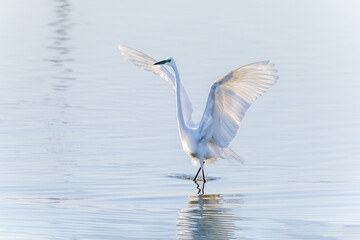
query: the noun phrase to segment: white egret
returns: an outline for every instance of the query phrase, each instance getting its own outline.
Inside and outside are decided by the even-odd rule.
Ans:
[[[269,61],[263,61],[249,64],[238,68],[226,74],[214,82],[211,86],[206,106],[201,120],[198,124],[194,124],[191,117],[192,113],[192,105],[188,96],[184,88],[180,82],[179,74],[174,59],[170,57],[158,62],[145,54],[129,47],[120,45],[119,48],[126,59],[130,61],[136,65],[154,73],[165,79],[173,86],[176,93],[176,103],[178,127],[183,149],[192,159],[195,163],[199,163],[200,167],[194,179],[195,181],[201,169],[203,180],[205,183],[204,167],[204,163],[213,162],[221,158],[230,158],[241,159],[234,151],[229,148],[230,143],[236,135],[237,131],[246,111],[256,98],[262,95],[267,89],[275,83],[278,77],[275,75],[276,71],[273,64],[269,64]],[[168,70],[163,66],[168,66],[172,68],[175,74],[175,78]]]

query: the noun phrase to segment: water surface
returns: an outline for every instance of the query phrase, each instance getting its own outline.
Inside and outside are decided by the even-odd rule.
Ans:
[[[0,239],[360,239],[360,164],[360,108],[358,67],[360,63],[360,20],[357,3],[349,1],[286,2],[234,1],[219,3],[199,2],[139,1],[134,2],[120,1],[17,1],[0,2],[0,141]],[[280,77],[278,84],[273,87],[248,110],[232,147],[246,157],[246,165],[223,160],[206,168],[207,174],[213,181],[193,183],[190,178],[197,171],[181,148],[177,130],[174,93],[171,86],[163,80],[126,62],[117,49],[117,44],[125,44],[143,51],[159,60],[171,55],[176,59],[182,80],[193,103],[195,119],[200,119],[210,84],[228,71],[251,62],[268,59],[275,63]]]

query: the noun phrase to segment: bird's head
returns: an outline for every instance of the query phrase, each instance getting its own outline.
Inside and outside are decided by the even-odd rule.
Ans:
[[[168,65],[172,67],[173,69],[175,65],[175,62],[173,58],[171,57],[169,57],[164,60],[154,63],[153,65]]]

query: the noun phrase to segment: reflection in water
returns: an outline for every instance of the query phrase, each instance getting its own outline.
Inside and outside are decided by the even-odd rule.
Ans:
[[[202,185],[200,188],[200,184],[195,180],[194,181],[197,186],[196,187],[198,190],[197,194],[204,194],[204,189],[205,183],[206,182],[202,181]]]
[[[73,60],[72,55],[73,48],[72,45],[71,30],[73,26],[71,19],[71,5],[68,0],[57,0],[52,2],[53,19],[47,24],[48,30],[51,32],[49,42],[45,47],[47,56],[43,60],[49,64],[51,68],[51,74],[47,79],[50,83],[50,89],[44,98],[48,113],[51,118],[46,122],[47,126],[46,147],[47,151],[52,154],[61,155],[74,151],[73,145],[67,142],[69,130],[66,126],[73,122],[70,119],[68,112],[72,105],[68,95],[68,91],[74,79],[75,81],[72,65]]]
[[[68,64],[73,61],[72,57],[70,56],[72,49],[69,43],[71,39],[69,32],[73,25],[70,21],[70,17],[71,7],[67,0],[57,0],[55,3],[55,20],[48,24],[53,32],[52,40],[50,44],[45,48],[49,49],[52,55],[51,57],[45,59],[45,61],[50,62],[56,68],[56,72],[53,78],[57,80],[53,84],[54,90],[61,91],[66,91],[69,86],[70,80],[74,80],[72,68]]]
[[[168,177],[173,178],[184,180],[189,180],[193,181],[194,175],[180,174],[170,174],[172,175],[168,175]],[[219,177],[215,177],[207,176],[206,178],[206,182],[207,182],[220,179]],[[202,182],[202,179],[197,180],[196,179],[196,183],[197,181]]]
[[[234,216],[233,209],[235,207],[240,207],[242,203],[242,195],[238,195],[228,196],[226,201],[223,195],[217,194],[206,194],[202,195],[191,196],[187,206],[179,212],[179,216],[177,224],[177,233],[178,239],[232,239],[235,237],[235,233],[238,228],[235,223],[240,219]]]

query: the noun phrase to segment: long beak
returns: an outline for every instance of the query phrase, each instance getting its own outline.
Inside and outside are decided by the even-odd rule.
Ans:
[[[160,61],[153,64],[154,65],[166,64],[165,63],[167,62],[164,60],[162,61]]]

